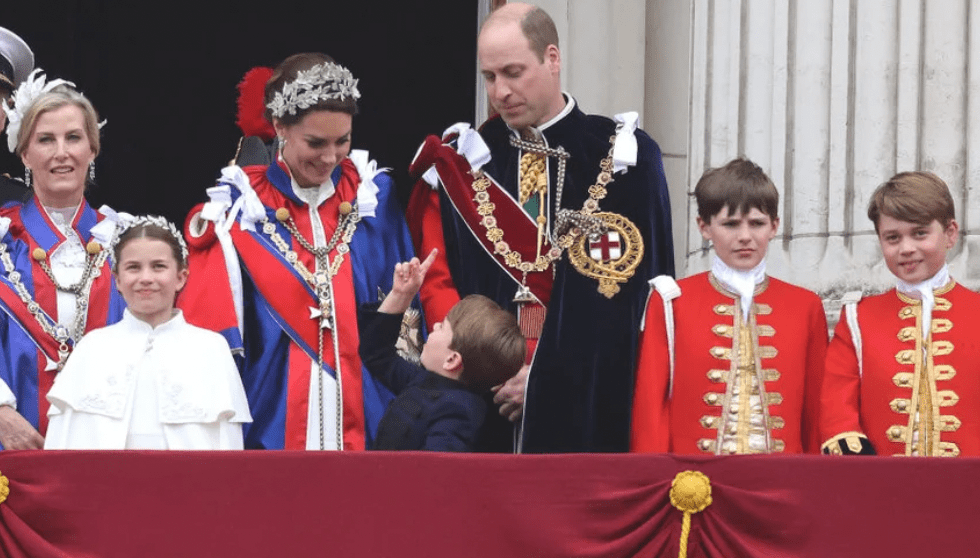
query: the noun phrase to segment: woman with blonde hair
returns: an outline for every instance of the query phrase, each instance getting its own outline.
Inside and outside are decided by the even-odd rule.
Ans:
[[[47,81],[37,69],[13,92],[14,107],[3,106],[8,119],[8,147],[24,162],[26,181],[35,192],[27,202],[6,205],[0,212],[0,398],[0,444],[9,449],[41,449],[47,424],[47,393],[72,348],[85,332],[119,321],[125,306],[113,283],[108,248],[116,225],[103,214],[116,215],[105,207],[96,212],[85,200],[86,183],[94,177],[94,161],[100,150],[99,118],[90,101],[64,80]]]

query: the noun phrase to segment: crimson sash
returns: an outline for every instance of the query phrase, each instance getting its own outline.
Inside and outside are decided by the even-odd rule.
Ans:
[[[413,174],[435,165],[444,189],[453,206],[477,241],[502,269],[519,285],[525,284],[542,305],[548,306],[553,281],[550,270],[528,272],[525,279],[522,271],[508,265],[486,233],[485,218],[479,211],[480,202],[475,201],[474,176],[469,162],[452,147],[444,144],[435,136],[428,136],[413,164]],[[485,191],[494,207],[492,216],[496,221],[496,227],[504,231],[503,242],[525,262],[534,262],[537,254],[537,225],[514,198],[489,175],[485,175],[489,183]],[[546,238],[542,246],[542,253],[547,253],[551,246]]]

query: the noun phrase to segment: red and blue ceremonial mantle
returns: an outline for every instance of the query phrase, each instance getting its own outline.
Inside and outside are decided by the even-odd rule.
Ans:
[[[320,320],[310,317],[320,304],[315,292],[262,229],[265,219],[297,254],[300,262],[310,270],[316,269],[314,258],[274,216],[277,209],[286,207],[298,231],[307,239],[313,238],[309,207],[294,195],[288,173],[281,165],[243,168],[260,207],[238,211],[228,232],[240,271],[240,286],[235,285],[225,264],[228,259],[222,244],[215,239],[213,222],[206,233],[191,240],[191,279],[179,303],[196,325],[222,332],[241,356],[242,375],[254,421],[246,430],[246,447],[305,449],[310,396],[309,392],[311,363],[316,363],[322,334],[324,370],[336,378],[338,368],[333,351],[334,334],[339,346],[343,406],[344,450],[369,448],[376,427],[392,395],[363,368],[358,353],[357,305],[377,300],[379,291],[389,292],[394,264],[412,257],[411,243],[387,175],[375,174],[373,185],[377,185],[376,208],[364,202],[361,217],[349,245],[350,249],[333,280],[336,331],[320,327]],[[364,186],[356,164],[346,158],[334,172],[335,194],[321,204],[317,211],[328,239],[337,225],[339,203],[364,199]],[[248,205],[241,197],[250,195],[231,183],[228,207]]]
[[[0,307],[6,318],[0,322],[0,378],[6,382],[17,398],[17,411],[43,434],[46,430],[48,402],[45,397],[55,378],[59,344],[42,328],[15,291],[9,274],[0,268]],[[3,217],[10,219],[9,229],[2,238],[21,282],[43,312],[57,322],[57,288],[31,256],[39,248],[49,255],[65,242],[65,238],[38,203],[36,196],[25,203],[6,207],[2,212]],[[115,287],[108,258],[94,280],[89,293],[85,332],[117,322],[121,318],[125,303]],[[105,218],[83,201],[72,222],[72,226],[84,245],[93,239],[92,228]]]

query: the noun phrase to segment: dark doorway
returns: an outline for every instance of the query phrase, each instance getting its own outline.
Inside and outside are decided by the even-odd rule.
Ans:
[[[406,168],[425,134],[438,133],[454,122],[473,120],[477,0],[365,0],[305,2],[118,2],[103,0],[5,2],[0,11],[0,25],[20,34],[33,48],[38,64],[52,76],[73,80],[109,123],[103,130],[103,151],[96,161],[98,186],[87,196],[94,207],[106,202],[119,211],[161,214],[180,223],[192,205],[205,200],[205,190],[234,154],[239,134],[235,124],[236,85],[247,69],[257,65],[273,66],[290,53],[306,51],[324,51],[349,68],[358,79],[362,97],[353,135],[354,148],[368,149],[381,167],[391,167],[403,198],[409,186]],[[21,163],[4,149],[0,161],[0,171],[21,175]]]

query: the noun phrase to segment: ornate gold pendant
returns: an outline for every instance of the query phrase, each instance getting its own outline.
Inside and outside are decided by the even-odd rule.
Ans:
[[[619,283],[624,283],[632,277],[643,256],[644,250],[642,238],[638,229],[630,220],[621,215],[608,212],[599,212],[592,215],[602,220],[608,230],[607,234],[595,236],[582,235],[568,249],[569,261],[581,274],[599,281],[598,292],[611,299],[620,290]]]

